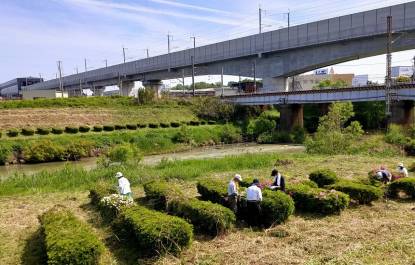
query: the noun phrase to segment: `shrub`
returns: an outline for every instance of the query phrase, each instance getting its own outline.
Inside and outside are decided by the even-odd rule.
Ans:
[[[348,194],[351,199],[356,200],[360,204],[370,204],[372,201],[377,200],[383,196],[383,193],[381,189],[373,186],[367,185],[362,184],[349,181],[341,181],[329,186],[328,188],[337,190],[342,192]]]
[[[114,229],[122,236],[132,237],[133,241],[141,252],[149,254],[161,254],[166,253],[177,254],[190,245],[193,238],[192,226],[182,219],[178,217],[172,216],[152,210],[146,208],[141,206],[135,206],[122,210],[118,218],[114,224]]]
[[[113,162],[124,163],[126,162],[137,154],[137,151],[132,145],[128,144],[124,144],[122,145],[117,145],[111,148],[110,149],[108,153],[108,158]]]
[[[180,123],[178,122],[171,122],[170,125],[171,127],[176,128],[180,127]]]
[[[72,127],[68,126],[66,127],[65,128],[65,132],[71,134],[75,134],[79,132],[79,131],[78,127]]]
[[[216,124],[216,121],[212,120],[209,120],[208,123],[209,125],[213,125]]]
[[[0,145],[0,165],[4,165],[8,160],[11,155],[12,155],[12,151],[13,151],[11,147],[3,145]]]
[[[200,122],[198,121],[190,121],[189,125],[192,126],[199,126],[200,124]]]
[[[150,128],[159,128],[159,124],[155,123],[149,123],[148,126]]]
[[[111,194],[111,195],[103,197],[100,201],[99,203],[99,207],[101,215],[106,221],[110,222],[114,220],[121,212],[124,208],[126,208],[131,207],[135,205],[134,200],[130,197],[117,194]]]
[[[350,199],[348,195],[338,191],[332,190],[326,190],[318,188],[313,188],[309,186],[302,184],[290,184],[287,188],[287,193],[291,195],[295,203],[295,208],[301,211],[326,215],[327,214],[339,213],[346,208],[349,204]]]
[[[49,140],[40,140],[28,145],[24,146],[22,153],[25,161],[29,163],[39,163],[46,162],[61,161],[65,160],[65,150],[63,146]]]
[[[151,200],[155,208],[161,210],[168,210],[168,204],[174,199],[180,199],[184,197],[184,195],[178,187],[170,183],[162,182],[156,182],[155,181],[144,184],[144,189],[147,199]]]
[[[59,207],[55,207],[46,212],[39,218],[41,225],[44,242],[44,249],[46,252],[47,260],[47,264],[98,264],[99,259],[104,250],[104,246],[103,245],[90,227],[76,218],[71,212],[66,209]]]
[[[94,126],[92,130],[95,132],[99,132],[103,131],[103,127],[101,126],[96,126],[98,125]]]
[[[88,126],[80,126],[79,128],[79,132],[84,133],[89,132],[90,131],[90,127]]]
[[[104,131],[114,131],[115,127],[112,125],[104,125],[103,128]]]
[[[128,124],[126,125],[127,129],[132,130],[136,130],[137,129],[137,125],[135,124]]]
[[[242,142],[242,138],[241,131],[240,129],[233,126],[229,124],[222,126],[222,130],[220,135],[221,139],[221,141],[227,144]]]
[[[396,198],[398,197],[400,192],[404,192],[406,195],[412,199],[415,199],[415,178],[401,178],[391,183],[388,188],[388,196],[393,197],[391,198]]]
[[[394,124],[391,124],[389,127],[387,132],[385,136],[385,140],[387,143],[399,145],[403,146],[406,142],[406,138],[405,133],[402,127],[398,125]]]
[[[293,142],[297,144],[301,144],[304,143],[306,137],[305,130],[303,127],[295,126],[297,127],[294,127],[291,133],[291,137]]]
[[[111,194],[119,192],[114,188],[116,187],[109,185],[105,182],[97,182],[90,190],[90,192],[88,197],[91,199],[91,204],[98,206],[102,198]]]
[[[160,123],[160,127],[162,128],[166,128],[170,127],[170,124],[168,123],[162,123],[164,122]]]
[[[328,169],[323,169],[315,171],[311,173],[310,172],[309,179],[314,182],[317,183],[318,187],[324,187],[324,186],[333,184],[338,181],[336,174],[336,173]]]
[[[247,129],[247,133],[255,138],[264,133],[271,133],[276,127],[276,123],[274,120],[270,120],[266,118],[261,117],[250,122]]]
[[[59,128],[52,128],[51,132],[53,133],[51,134],[58,134],[56,135],[63,134],[64,130],[65,129]]]
[[[273,191],[265,190],[263,193],[263,200],[260,205],[261,205],[262,214],[261,219],[262,224],[268,227],[275,224],[280,224],[286,221],[290,215],[292,215],[294,211],[294,202],[292,198],[288,195],[280,191]]]
[[[136,125],[140,128],[146,128],[147,126],[147,124],[141,123],[140,123]]]
[[[2,132],[0,132],[0,139],[2,136]]]
[[[43,135],[48,135],[50,132],[50,130],[46,128],[37,128],[36,133],[36,134]]]
[[[14,129],[9,129],[11,130],[7,131],[7,133],[6,133],[8,137],[17,137],[19,133],[20,132]]]
[[[127,128],[126,125],[122,125],[119,124],[115,125],[114,124],[114,129],[117,130],[123,130]]]
[[[177,143],[190,143],[192,139],[192,137],[191,132],[187,126],[182,126],[177,133],[173,136],[172,140]]]
[[[73,161],[77,161],[81,159],[83,157],[88,157],[90,152],[94,147],[94,143],[90,141],[84,140],[80,140],[78,141],[74,141],[65,146],[65,154],[64,156],[66,160]]]
[[[224,202],[224,198],[227,194],[227,190],[226,185],[224,182],[216,180],[210,179],[204,179],[197,182],[197,190],[201,196],[202,201],[203,200],[210,201],[214,203],[218,203],[223,204]]]
[[[25,136],[31,136],[35,134],[35,133],[34,129],[28,128],[24,128],[21,130],[21,134]]]
[[[206,125],[208,123],[205,121],[201,121],[200,124],[202,125]]]

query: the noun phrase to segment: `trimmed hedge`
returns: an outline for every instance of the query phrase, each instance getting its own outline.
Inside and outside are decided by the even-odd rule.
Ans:
[[[17,137],[19,133],[20,132],[14,129],[10,129],[12,130],[8,130],[6,134],[7,134],[8,137]]]
[[[78,133],[79,132],[79,128],[78,127],[74,127],[68,126],[66,127],[65,128],[65,133],[74,134]]]
[[[149,123],[148,126],[150,128],[159,128],[159,124],[155,123]]]
[[[50,132],[50,129],[44,128],[37,128],[36,133],[37,134],[42,135],[46,135],[50,134],[51,130]]]
[[[89,226],[75,217],[71,212],[64,208],[60,207],[55,207],[46,212],[39,218],[44,239],[44,249],[46,252],[47,260],[47,264],[98,264],[99,259],[104,250],[104,246]]]
[[[122,125],[119,124],[115,125],[114,124],[114,129],[117,130],[123,130],[127,128],[126,125]]]
[[[169,125],[171,124],[162,122],[161,124],[160,122],[160,127],[163,128],[168,128],[171,126]]]
[[[35,134],[35,130],[30,128],[24,128],[21,130],[21,134],[25,136],[33,136]]]
[[[356,200],[360,204],[369,204],[373,201],[380,199],[383,195],[383,191],[379,188],[372,186],[354,182],[350,181],[341,181],[332,185],[328,186],[328,188],[333,189],[340,191],[349,195],[351,199]]]
[[[147,124],[139,123],[137,124],[138,128],[146,128],[147,126]]]
[[[119,235],[123,237],[130,237],[140,251],[140,252],[153,255],[166,253],[177,254],[190,245],[193,239],[193,230],[192,226],[181,218],[154,211],[141,206],[136,206],[123,209],[113,226]]]
[[[171,122],[170,125],[171,127],[176,128],[180,127],[180,123],[178,122]]]
[[[162,182],[151,182],[143,186],[146,194],[146,198],[153,200],[156,208],[165,210],[171,214],[181,217],[189,221],[195,228],[199,232],[215,236],[223,233],[230,229],[236,221],[236,218],[233,212],[224,206],[215,203],[204,201],[200,201],[194,198],[190,199],[185,197],[178,187],[174,184]]]
[[[210,179],[204,179],[197,182],[197,190],[201,196],[201,199],[207,201],[212,201],[210,202],[224,204],[224,197],[227,196],[227,184],[221,181]]]
[[[59,128],[52,128],[51,132],[53,133],[51,134],[58,134],[56,135],[63,134],[64,130],[65,129]]]
[[[338,180],[335,172],[332,171],[327,169],[321,169],[310,173],[309,178],[312,181],[316,183],[317,183],[318,187],[322,187],[336,183]]]
[[[112,125],[104,125],[103,128],[104,131],[114,131],[115,127]]]
[[[415,200],[415,178],[401,178],[391,183],[388,188],[388,195],[393,198],[398,198],[400,192],[404,192],[407,196],[413,200],[414,198]]]
[[[350,199],[348,195],[338,191],[332,190],[326,190],[318,188],[313,188],[309,186],[302,184],[290,184],[287,188],[287,193],[291,195],[295,203],[295,208],[301,211],[320,214],[326,215],[327,214],[332,214],[339,213],[343,210],[349,205]]]
[[[84,133],[89,132],[90,131],[90,127],[88,126],[80,126],[79,128],[79,132]]]
[[[200,124],[200,122],[198,121],[190,121],[189,124],[191,126],[199,126]]]
[[[261,203],[262,215],[261,220],[262,224],[268,227],[275,224],[280,224],[286,221],[289,217],[289,216],[293,214],[295,208],[293,199],[288,195],[281,191],[277,191],[265,190],[263,193],[263,200]]]
[[[138,126],[135,124],[127,124],[126,127],[127,129],[132,130],[137,130]]]
[[[98,182],[98,183],[94,185],[94,187],[90,189],[90,192],[88,196],[91,200],[91,204],[98,206],[102,198],[111,194],[118,193],[118,192],[115,187],[109,185],[103,182]]]
[[[94,126],[93,127],[92,131],[97,132],[102,132],[103,131],[103,127],[101,126],[96,126],[98,125]]]
[[[213,125],[216,124],[216,121],[212,120],[210,120],[207,122],[209,125]]]

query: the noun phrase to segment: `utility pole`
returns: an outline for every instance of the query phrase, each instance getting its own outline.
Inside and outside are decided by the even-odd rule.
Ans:
[[[167,42],[168,46],[168,70],[170,73],[171,67],[171,59],[170,54],[171,48],[170,44],[171,36],[169,33],[167,36],[168,40],[168,44]]]
[[[75,70],[76,74],[79,74],[78,66],[76,66],[74,70]]]
[[[413,62],[413,68],[412,81],[414,84],[415,80],[415,57],[414,55]]]
[[[262,32],[262,10],[260,5],[259,7],[259,34],[263,33]]]
[[[192,82],[193,98],[195,95],[195,57],[196,41],[196,37],[194,36],[190,38],[193,39],[193,56],[191,56],[192,70]]]
[[[106,69],[108,66],[108,60],[106,59],[104,60],[105,64]]]
[[[185,71],[186,70],[182,69],[182,79],[183,93],[183,97],[185,97]]]
[[[57,63],[58,67],[59,77],[59,87],[61,92],[63,92],[63,88],[62,75],[62,61],[58,61]]]
[[[385,90],[386,108],[385,112],[389,125],[389,122],[391,114],[391,87],[392,83],[391,76],[391,63],[392,57],[391,53],[392,37],[392,16],[388,16],[387,19],[387,36],[386,57],[386,71],[385,86]]]
[[[287,14],[286,12],[287,17],[287,21],[288,35],[288,42],[290,39],[290,10],[288,10]]]
[[[42,79],[42,75],[43,74],[39,73],[39,78]]]
[[[123,50],[123,59],[125,65],[126,62],[126,55],[125,50],[128,49],[124,47],[122,48]]]
[[[87,72],[87,60],[85,57],[84,62],[85,72]]]
[[[224,69],[222,66],[221,71],[221,80],[222,94],[222,98],[224,95]]]
[[[151,57],[149,55],[149,49],[147,47],[146,52],[147,58]]]
[[[256,60],[254,60],[253,64],[253,68],[254,84],[254,92],[258,91],[257,90],[256,74]]]

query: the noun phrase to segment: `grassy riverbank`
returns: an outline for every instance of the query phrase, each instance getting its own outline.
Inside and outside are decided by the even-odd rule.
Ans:
[[[236,229],[227,235],[212,239],[197,237],[191,248],[178,257],[166,256],[156,260],[137,260],[137,255],[115,239],[108,226],[102,223],[100,216],[88,206],[87,190],[89,186],[99,181],[116,184],[113,176],[116,171],[122,170],[131,181],[134,188],[133,192],[137,198],[144,195],[140,184],[150,179],[160,178],[179,183],[188,194],[195,194],[195,180],[208,176],[229,179],[236,171],[244,176],[266,177],[275,163],[289,180],[306,178],[308,173],[318,168],[328,168],[337,172],[341,179],[365,179],[369,170],[382,164],[393,169],[400,160],[407,164],[412,161],[406,157],[396,156],[385,158],[360,155],[341,155],[329,156],[311,155],[300,153],[283,153],[251,154],[214,159],[164,162],[156,166],[130,165],[119,167],[102,168],[87,172],[80,169],[68,168],[55,173],[42,173],[31,177],[15,176],[0,183],[0,218],[2,225],[0,244],[3,250],[0,255],[0,264],[17,264],[24,258],[23,264],[35,264],[26,261],[37,259],[36,252],[27,250],[29,243],[36,248],[36,241],[31,241],[38,227],[36,216],[57,203],[67,205],[78,217],[92,225],[107,247],[101,264],[270,264],[278,260],[283,264],[411,264],[415,257],[414,245],[413,220],[415,212],[411,211],[415,204],[392,201],[378,201],[372,206],[362,206],[349,208],[340,215],[320,217],[299,214],[293,215],[286,224],[264,231],[257,231],[249,229]]]

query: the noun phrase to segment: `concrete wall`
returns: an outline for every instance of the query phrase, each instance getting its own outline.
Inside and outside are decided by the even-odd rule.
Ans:
[[[22,91],[22,95],[24,100],[32,100],[38,98],[68,98],[68,92],[63,92],[52,90],[29,90],[25,91]]]

